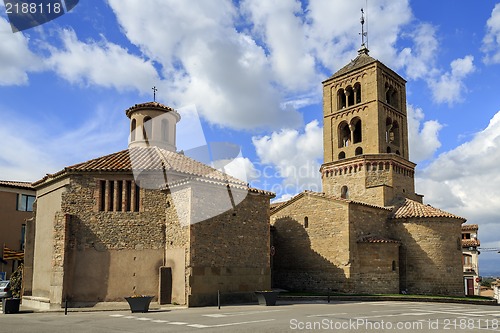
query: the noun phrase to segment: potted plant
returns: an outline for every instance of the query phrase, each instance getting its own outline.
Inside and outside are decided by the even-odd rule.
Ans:
[[[144,312],[142,313],[148,312],[150,303],[154,296],[136,295],[129,297],[125,297],[130,307],[132,313],[139,312]]]
[[[4,314],[9,314],[18,313],[19,311],[21,298],[3,298],[2,301],[2,310]]]
[[[12,273],[10,280],[10,288],[12,292],[12,297],[2,298],[2,312],[5,314],[9,314],[18,313],[19,311],[21,299],[22,281],[23,263]]]
[[[271,291],[256,291],[255,293],[257,297],[259,304],[259,305],[274,306],[276,303],[279,293],[278,291],[274,291],[270,290]]]

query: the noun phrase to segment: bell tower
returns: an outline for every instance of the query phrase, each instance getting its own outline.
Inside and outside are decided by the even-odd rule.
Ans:
[[[126,110],[127,117],[130,118],[130,127],[129,148],[138,147],[145,147],[156,146],[174,152],[176,151],[176,123],[180,120],[180,116],[178,112],[172,108],[155,101],[140,104],[136,104]]]
[[[324,163],[321,168],[323,191],[332,195],[382,206],[389,206],[396,197],[404,196],[421,202],[422,197],[414,193],[414,169],[416,165],[409,160],[405,80],[395,72],[377,60],[368,55],[369,51],[363,42],[356,58],[323,82],[324,150]]]

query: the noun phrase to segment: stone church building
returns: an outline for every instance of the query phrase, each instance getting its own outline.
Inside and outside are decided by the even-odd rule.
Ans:
[[[461,226],[465,219],[424,204],[422,196],[415,193],[414,181],[415,165],[409,159],[405,79],[369,55],[363,46],[354,60],[323,82],[324,162],[320,170],[324,192],[304,191],[288,201],[270,206],[273,193],[249,187],[246,183],[176,152],[175,129],[180,116],[174,109],[156,102],[137,104],[125,111],[131,123],[129,149],[67,167],[32,184],[37,194],[33,219],[27,223],[23,304],[43,308],[61,307],[67,299],[71,307],[119,300],[135,294],[153,295],[159,303],[174,303],[195,306],[216,304],[218,291],[237,300],[251,300],[254,291],[276,287],[292,290],[324,291],[329,290],[348,293],[395,293],[463,295],[461,237]]]
[[[136,105],[126,110],[131,126],[129,149],[65,168],[34,183],[37,195],[34,218],[27,226],[24,291],[23,304],[40,308],[61,307],[67,299],[70,306],[81,306],[110,301],[124,301],[124,297],[135,295],[152,295],[161,303],[174,303],[192,306],[216,304],[218,290],[223,296],[243,300],[252,299],[254,290],[267,290],[271,288],[270,254],[269,201],[275,194],[248,187],[247,183],[230,176],[176,152],[175,127],[181,116],[173,109],[155,101]]]
[[[357,57],[323,82],[324,162],[321,167],[323,193],[305,191],[285,202],[271,206],[271,220],[274,250],[272,276],[273,286],[299,290],[324,291],[329,290],[348,293],[399,293],[403,291],[414,294],[463,295],[461,252],[461,226],[465,219],[424,204],[422,195],[416,194],[414,184],[415,165],[409,159],[405,80],[379,61],[369,56],[366,48],[362,46]]]

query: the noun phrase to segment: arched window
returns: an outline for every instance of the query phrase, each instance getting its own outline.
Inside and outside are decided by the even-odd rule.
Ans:
[[[390,142],[390,134],[392,130],[392,119],[388,117],[387,119],[386,117],[386,125],[385,138],[386,142]]]
[[[392,271],[396,271],[397,265],[396,267],[396,262],[394,259],[392,262]]]
[[[389,147],[387,147],[387,153],[391,153],[391,148]]]
[[[338,133],[339,143],[338,147],[340,148],[349,146],[349,145],[351,141],[351,131],[348,124],[344,120],[339,126]]]
[[[351,122],[351,128],[355,128],[353,130],[353,142],[354,144],[359,143],[362,141],[362,123],[360,118],[356,117]]]
[[[133,119],[131,123],[131,141],[135,141],[136,131],[136,119]]]
[[[347,107],[354,105],[355,98],[354,93],[354,91],[352,87],[350,86],[346,88],[345,93],[345,94],[347,98]]]
[[[400,151],[398,150],[396,150],[396,154],[399,155],[400,155]]]
[[[360,83],[356,83],[354,86],[355,98],[355,102],[356,104],[361,103],[362,96],[361,91],[361,87]]]
[[[337,100],[338,108],[339,110],[345,108],[347,105],[346,96],[344,90],[345,89],[339,89],[337,93]]]
[[[168,121],[166,119],[162,119],[161,124],[162,141],[166,142],[167,140],[168,142]]]
[[[397,121],[394,121],[392,127],[392,139],[391,143],[392,143],[397,146],[399,146],[400,136],[399,130],[399,126]]]
[[[345,199],[349,199],[349,191],[347,186],[343,186],[341,189],[341,198]]]
[[[304,217],[304,228],[308,228],[308,217],[306,217],[308,216]]]
[[[143,137],[145,141],[149,141],[149,140],[152,136],[152,124],[151,117],[147,116],[145,116],[143,122]]]
[[[361,155],[363,154],[363,150],[362,147],[357,147],[355,151],[355,154],[356,156]]]
[[[341,159],[345,159],[346,155],[345,156],[345,152],[340,152],[338,155],[338,159],[341,160]]]
[[[387,83],[385,85],[385,95],[386,103],[396,108],[400,107],[399,106],[399,100],[398,91]]]

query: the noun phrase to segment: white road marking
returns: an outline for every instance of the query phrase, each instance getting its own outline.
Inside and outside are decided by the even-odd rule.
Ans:
[[[199,324],[192,324],[190,325],[186,325],[190,327],[201,328],[208,328],[211,326]]]
[[[162,320],[152,320],[152,322],[159,323],[167,323],[170,321]]]
[[[276,312],[281,311],[285,311],[283,310],[267,310],[263,311],[256,311],[236,312],[227,313],[213,314],[207,314],[202,316],[217,318],[227,317],[238,316],[255,314],[266,313]]]
[[[186,325],[189,323],[183,322],[168,322],[168,324],[173,325]]]
[[[349,314],[347,313],[333,313],[329,314],[325,314],[311,315],[305,317],[325,317],[339,315]]]
[[[486,315],[468,313],[458,312],[446,311],[428,310],[416,310],[419,311],[425,311],[436,314],[436,313],[445,314],[452,314],[462,316],[467,315],[475,317],[483,317]]]
[[[246,324],[254,323],[265,322],[273,321],[276,319],[268,319],[264,320],[248,321],[243,322],[229,323],[225,324],[211,325],[208,327],[221,327],[230,326]]]
[[[434,314],[430,312],[428,313],[423,312],[421,313],[407,313],[389,314],[381,315],[369,316],[355,317],[358,318],[362,319],[373,318],[394,317],[403,316],[419,316],[432,314]]]
[[[129,316],[131,315],[127,316],[122,317],[128,319],[133,319],[137,317],[133,316]]]
[[[120,314],[114,314],[110,315],[110,317],[124,317],[124,315]]]
[[[144,321],[148,321],[153,320],[151,318],[141,317],[135,319],[137,320]]]

